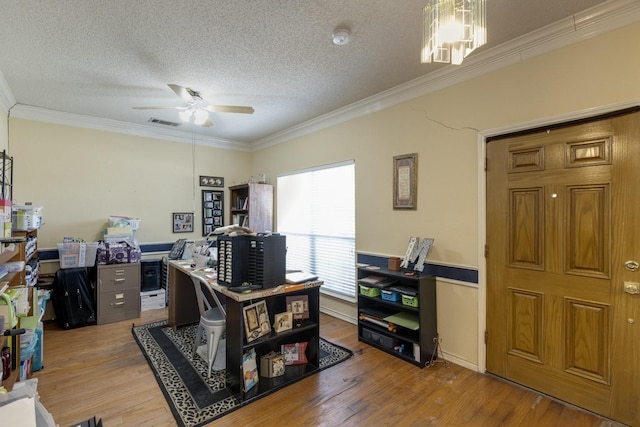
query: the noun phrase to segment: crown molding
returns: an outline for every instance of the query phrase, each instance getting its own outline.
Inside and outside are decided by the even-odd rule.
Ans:
[[[81,128],[105,131],[144,137],[191,144],[195,142],[198,145],[243,151],[250,151],[250,145],[246,143],[201,135],[192,133],[171,129],[162,129],[151,126],[135,124],[90,116],[64,112],[20,104],[16,104],[11,113],[11,117],[77,127]]]
[[[640,3],[636,0],[612,0],[532,32],[496,47],[474,53],[460,65],[450,65],[418,78],[313,119],[259,140],[253,146],[255,150],[260,150],[345,122],[367,115],[497,70],[632,24],[640,20]]]
[[[0,108],[8,115],[10,109],[16,104],[15,98],[6,81],[2,73],[0,71]]]
[[[535,57],[623,27],[640,21],[640,2],[636,0],[612,0],[490,49],[476,51],[460,65],[449,65],[431,73],[351,104],[250,143],[198,135],[195,143],[218,148],[245,151],[257,151],[307,135],[396,105]],[[181,130],[167,129],[45,109],[26,105],[18,105],[5,79],[0,72],[0,108],[10,111],[13,117],[152,138],[193,144],[193,134]]]

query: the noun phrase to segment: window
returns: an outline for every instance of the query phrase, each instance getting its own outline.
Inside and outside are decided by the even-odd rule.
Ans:
[[[287,270],[302,270],[316,275],[325,282],[320,291],[355,302],[356,291],[355,284],[355,164],[350,161],[291,173],[277,178],[277,229],[279,233],[286,235],[287,249],[286,266]]]

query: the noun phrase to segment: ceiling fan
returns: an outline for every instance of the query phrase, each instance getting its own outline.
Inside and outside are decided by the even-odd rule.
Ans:
[[[203,101],[200,93],[190,88],[174,84],[167,84],[187,105],[186,106],[164,107],[132,107],[135,109],[172,109],[181,110],[180,114],[182,121],[189,121],[193,118],[195,124],[205,127],[209,127],[214,125],[209,116],[209,112],[221,112],[234,113],[251,114],[255,111],[251,106],[246,106],[210,105]]]

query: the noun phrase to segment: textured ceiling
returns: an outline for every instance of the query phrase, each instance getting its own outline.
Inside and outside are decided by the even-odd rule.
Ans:
[[[421,10],[427,0],[172,0],[0,0],[0,71],[16,104],[142,125],[162,127],[148,122],[150,117],[179,123],[177,110],[133,110],[133,106],[184,106],[183,102],[166,84],[173,83],[194,88],[208,103],[254,106],[254,115],[222,113],[211,114],[215,126],[197,129],[197,133],[225,140],[251,143],[430,73],[442,69],[442,64],[421,64],[419,58],[422,33]],[[603,2],[599,0],[487,0],[488,43],[471,55],[482,55],[486,50]],[[337,26],[352,30],[352,42],[345,46],[333,46],[330,35]],[[192,125],[184,124],[177,129],[192,132]]]

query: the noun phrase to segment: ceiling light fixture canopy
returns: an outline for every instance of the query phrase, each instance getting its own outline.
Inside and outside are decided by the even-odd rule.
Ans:
[[[340,28],[335,30],[332,35],[332,40],[335,45],[341,46],[350,43],[351,39],[351,33],[348,29],[344,29]]]
[[[444,63],[461,64],[464,58],[469,55],[472,51],[486,43],[486,0],[429,0],[423,11],[424,26],[423,31],[423,45],[421,55],[421,63],[428,63],[435,62]]]

